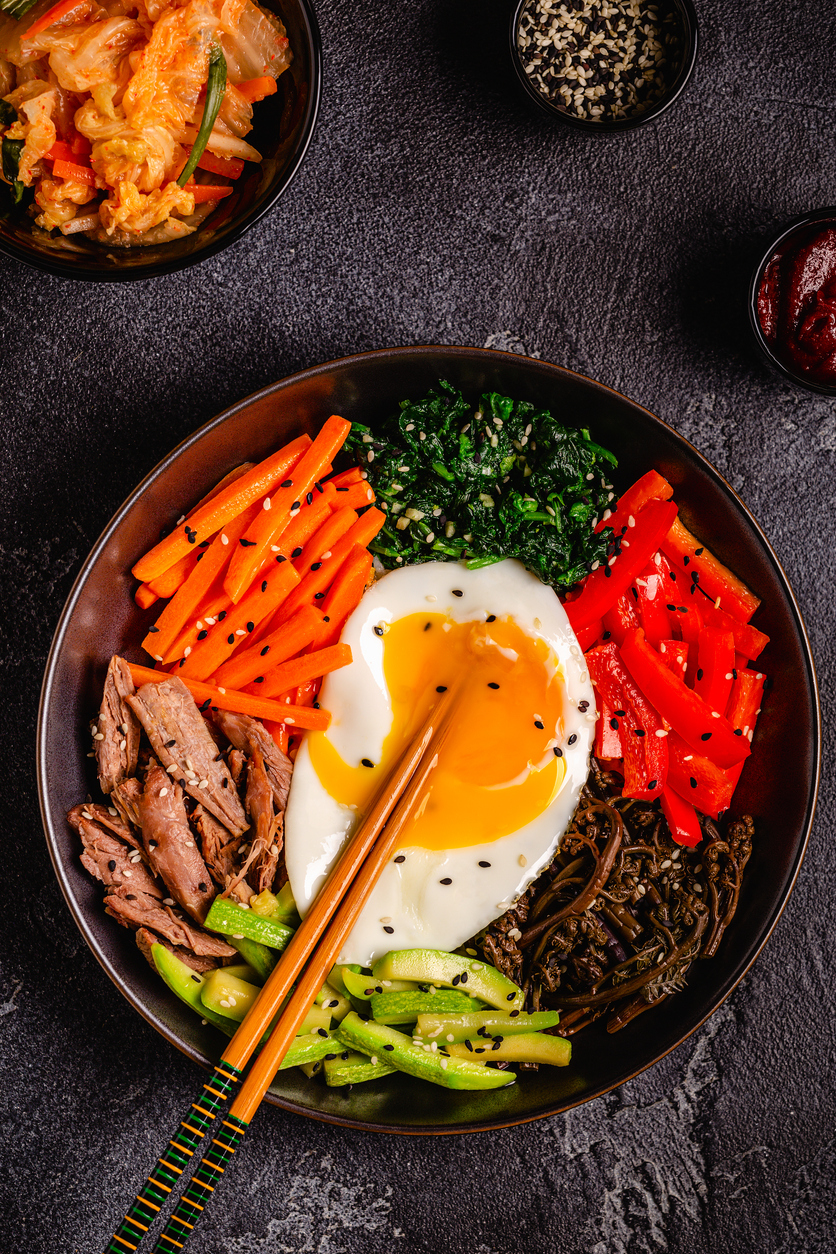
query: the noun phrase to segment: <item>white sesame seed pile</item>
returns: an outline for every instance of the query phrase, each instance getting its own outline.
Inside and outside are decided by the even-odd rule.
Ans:
[[[664,0],[530,0],[522,12],[516,40],[524,68],[533,85],[554,104],[577,117],[593,121],[606,121],[637,116],[657,102],[666,92],[681,63],[684,44],[679,13]]]

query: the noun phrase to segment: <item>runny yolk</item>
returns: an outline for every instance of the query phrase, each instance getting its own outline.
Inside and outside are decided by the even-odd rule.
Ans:
[[[563,677],[546,642],[529,636],[510,618],[484,623],[456,623],[440,614],[413,614],[393,623],[383,638],[383,669],[394,715],[380,760],[373,767],[348,765],[339,755],[325,733],[308,734],[311,761],[328,794],[362,814],[439,697],[437,689],[464,675],[464,683],[450,731],[433,772],[425,801],[407,824],[400,845],[444,849],[492,842],[521,828],[545,810],[561,788],[566,768],[551,750],[562,734]]]

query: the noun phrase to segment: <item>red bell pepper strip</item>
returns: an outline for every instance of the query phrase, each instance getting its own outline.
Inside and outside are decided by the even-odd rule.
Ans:
[[[699,844],[703,835],[696,812],[692,804],[679,796],[669,785],[662,790],[660,801],[662,810],[668,823],[671,835],[675,842],[681,845],[693,847]]]
[[[660,547],[671,561],[685,567],[693,583],[698,583],[703,592],[716,604],[744,623],[748,623],[761,602],[732,571],[726,567],[684,527],[677,517]],[[692,579],[694,574],[698,576],[697,580]]]
[[[600,618],[610,609],[621,594],[625,592],[659,547],[677,517],[677,506],[671,501],[651,501],[635,518],[635,526],[628,529],[629,535],[624,537],[620,551],[588,575],[577,599],[566,603],[565,608],[571,624],[575,632]]]
[[[765,676],[761,673],[745,669],[737,669],[727,709],[726,716],[734,729],[741,732],[742,737],[751,741],[760,710],[762,697],[765,686]]]
[[[629,594],[625,593],[618,598],[614,605],[604,616],[602,638],[606,641],[612,639],[619,647],[629,631],[641,625],[634,600]]]
[[[667,668],[657,652],[646,642],[643,631],[637,629],[627,635],[620,654],[630,674],[654,709],[699,753],[704,754],[719,767],[731,767],[750,754],[749,742],[741,743],[745,738],[735,736],[732,726],[723,716],[712,710],[700,696],[691,690]]]
[[[639,618],[647,640],[656,648],[662,640],[671,638],[672,633],[670,620],[666,606],[669,600],[664,583],[664,576],[655,563],[651,562],[642,571],[635,581],[632,589],[638,610]]]
[[[669,764],[667,783],[676,793],[703,813],[715,819],[729,806],[742,768],[742,764],[725,771],[696,751],[674,732],[668,736]]]
[[[660,641],[659,648],[660,658],[671,671],[680,678],[685,678],[688,663],[689,645],[685,641],[668,639]]]
[[[638,480],[620,497],[615,510],[606,512],[595,528],[596,533],[607,527],[613,528],[617,534],[630,525],[629,520],[631,516],[635,517],[651,500],[669,500],[673,494],[673,488],[656,470],[650,470]]]
[[[752,661],[757,658],[769,642],[769,637],[747,622],[743,622],[713,602],[699,585],[688,577],[687,568],[677,563],[670,563],[664,554],[659,554],[671,582],[666,584],[671,600],[690,606],[695,605],[704,624],[733,632],[736,651]]]
[[[77,159],[78,155],[70,144],[62,141],[56,140],[50,149],[44,155],[44,159],[53,161],[59,160],[77,164]]]
[[[595,737],[595,754],[599,759],[610,760],[622,759],[624,755],[620,722],[613,712],[619,707],[611,704],[604,691],[598,688],[597,701],[599,718],[596,724]]]
[[[650,801],[659,796],[667,776],[668,758],[665,727],[657,711],[645,697],[626,669],[616,645],[611,642],[590,651],[585,658],[594,684],[603,697],[603,705],[611,707],[610,722],[612,730],[620,732],[624,763],[624,795]],[[656,736],[657,731],[663,732],[663,736]]]
[[[239,158],[218,156],[205,150],[197,162],[198,168],[233,179],[239,178],[245,167],[245,162]]]
[[[695,676],[694,689],[707,703],[711,709],[724,714],[730,697],[734,675],[734,641],[731,633],[715,628],[704,626],[700,632],[697,645],[697,668]]]
[[[582,651],[585,652],[595,644],[601,637],[603,630],[603,621],[599,619],[588,626],[580,630],[576,637]]]

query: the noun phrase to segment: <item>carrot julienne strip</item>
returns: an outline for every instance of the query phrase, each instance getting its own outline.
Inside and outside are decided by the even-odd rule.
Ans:
[[[236,647],[254,630],[255,625],[272,614],[286,599],[289,593],[299,585],[299,576],[290,562],[274,566],[265,574],[265,578],[251,588],[237,605],[231,607],[223,621],[211,628],[206,638],[199,642],[184,660],[179,672],[183,678],[187,676],[204,681],[214,674],[233,652]]]
[[[332,513],[311,538],[294,564],[300,575],[305,575],[330,555],[335,545],[357,520],[357,513],[349,507]]]
[[[141,646],[154,658],[166,657],[174,641],[209,590],[217,577],[228,563],[235,546],[246,528],[255,516],[259,506],[257,501],[236,518],[232,519],[203,552],[203,556],[194,566],[191,572],[165,608],[153,628],[146,636]],[[183,556],[192,559],[192,551]]]
[[[265,511],[248,530],[246,537],[246,548],[236,553],[230,565],[225,585],[231,600],[237,604],[251,582],[270,546],[312,491],[315,484],[344,442],[350,429],[350,423],[337,416],[331,416],[326,421],[316,438],[295,466],[286,486],[280,486],[270,500],[270,509]]]
[[[279,629],[246,649],[240,648],[217,671],[213,677],[218,684],[241,689],[260,675],[266,675],[274,668],[309,646],[322,626],[323,616],[320,611],[309,605],[304,605]]]
[[[195,512],[186,524],[179,526],[144,555],[133,568],[134,577],[144,582],[152,580],[161,574],[191,549],[192,545],[210,537],[256,501],[263,497],[294,468],[311,444],[310,437],[304,434],[259,463]]]
[[[352,651],[348,645],[340,643],[316,652],[306,653],[279,665],[272,671],[267,673],[263,685],[258,686],[259,691],[266,697],[273,698],[280,695],[293,685],[304,685],[346,665],[352,661]],[[251,684],[245,691],[256,692],[256,684]],[[313,691],[309,694],[313,700]]]
[[[320,649],[336,643],[339,639],[345,622],[360,601],[371,574],[373,557],[364,546],[356,545],[348,555],[325,598],[320,603],[324,614],[330,621],[324,622],[313,643],[313,648]]]
[[[230,178],[234,180],[240,177],[246,164],[242,159],[230,157],[226,158],[217,156],[205,150],[197,162],[198,167],[207,171]]]
[[[229,608],[229,602],[222,588],[222,575],[213,582],[205,597],[193,612],[193,616],[182,630],[163,657],[163,664],[171,666],[187,655],[186,650],[190,651],[196,646],[200,632],[211,627],[218,621],[222,622]]]
[[[32,24],[21,36],[22,40],[30,39],[39,34],[77,9],[82,10],[79,14],[79,18],[91,8],[89,0],[59,0],[59,3],[55,4],[37,19]]]
[[[289,618],[302,604],[313,602],[315,604],[324,597],[346,559],[356,545],[367,546],[384,525],[386,515],[373,506],[358,519],[332,549],[332,556],[322,563],[319,570],[309,572],[289,596],[271,623],[271,630],[276,628]]]
[[[248,102],[255,103],[277,92],[277,81],[270,76],[262,76],[243,81],[235,86]]]
[[[53,174],[56,179],[66,180],[73,179],[87,184],[95,187],[96,179],[95,172],[88,166],[83,166],[71,161],[55,160],[53,167]]]
[[[269,720],[279,723],[286,723],[310,730],[327,730],[332,716],[325,710],[285,704],[249,694],[228,690],[224,691],[211,685],[179,675],[201,708],[213,707]],[[134,682],[138,687],[146,683],[159,683],[171,677],[164,672],[131,663],[129,667]]]
[[[189,181],[185,185],[184,189],[192,194],[195,204],[216,200],[220,200],[232,194],[234,188],[224,185],[199,184],[193,181]]]
[[[160,599],[159,595],[152,590],[149,585],[141,584],[136,590],[134,594],[134,599],[137,605],[142,609],[150,608],[156,601]]]

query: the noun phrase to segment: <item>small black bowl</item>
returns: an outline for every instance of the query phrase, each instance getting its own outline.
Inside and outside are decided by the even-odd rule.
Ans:
[[[38,730],[38,780],[42,815],[56,875],[78,925],[97,960],[133,1006],[170,1042],[204,1067],[218,1059],[224,1039],[177,1000],[151,971],[128,932],[103,913],[100,889],[80,864],[78,842],[65,817],[68,810],[97,786],[88,753],[90,714],[98,709],[104,672],[114,650],[135,661],[143,657],[140,642],[156,613],[137,609],[130,568],[158,536],[161,520],[174,519],[242,459],[261,460],[279,444],[318,427],[330,412],[374,426],[392,414],[404,397],[418,398],[443,377],[473,398],[489,390],[551,408],[573,425],[584,426],[619,458],[616,488],[620,491],[653,466],[670,481],[685,524],[762,599],[754,624],[771,638],[758,663],[773,681],[735,797],[735,814],[753,814],[759,831],[735,915],[715,959],[695,964],[686,988],[612,1037],[598,1021],[576,1038],[571,1067],[545,1067],[510,1087],[488,1093],[448,1091],[399,1073],[348,1091],[310,1082],[296,1069],[278,1072],[266,1099],[287,1110],[351,1128],[402,1133],[452,1133],[512,1125],[556,1113],[608,1092],[658,1060],[685,1040],[721,1004],[752,964],[777,922],[796,880],[812,822],[820,765],[820,712],[813,662],[798,605],[769,542],[737,495],[692,445],[659,418],[610,388],[551,364],[493,350],[427,346],[369,352],[304,370],[240,402],[188,438],[151,472],[109,523],[76,579],[55,635],[43,685]]]
[[[829,223],[836,228],[836,207],[827,207],[796,218],[771,242],[754,269],[750,283],[748,297],[748,307],[749,319],[755,341],[762,356],[774,369],[796,384],[816,393],[827,395],[836,395],[836,386],[819,382],[796,370],[777,353],[766,340],[758,315],[758,294],[764,273],[771,260],[793,242],[800,243],[806,234],[811,234],[818,228]]]
[[[584,131],[596,133],[607,133],[627,131],[655,120],[675,102],[685,87],[693,71],[698,49],[698,28],[696,12],[692,0],[670,0],[671,5],[678,13],[682,26],[683,48],[680,66],[662,97],[642,112],[630,117],[598,121],[577,117],[562,106],[555,104],[532,84],[524,68],[517,43],[517,34],[521,17],[528,0],[518,0],[511,17],[509,33],[511,61],[524,96],[543,113],[555,120]]]
[[[254,107],[252,132],[246,137],[265,158],[260,165],[248,163],[230,195],[187,238],[155,246],[127,248],[110,247],[82,238],[41,231],[26,214],[14,213],[0,220],[0,253],[57,276],[92,281],[117,282],[161,277],[205,260],[235,242],[274,206],[293,178],[309,146],[318,113],[321,90],[321,42],[317,21],[310,0],[261,0],[265,7],[279,16],[285,25],[294,59],[278,80],[278,92]]]

